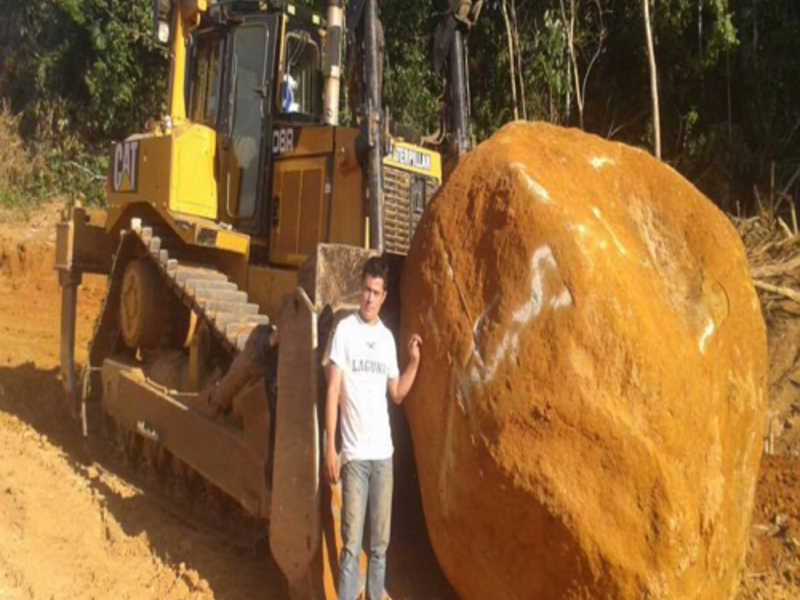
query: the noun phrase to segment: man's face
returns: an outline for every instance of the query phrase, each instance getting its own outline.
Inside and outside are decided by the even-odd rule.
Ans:
[[[374,322],[378,317],[380,310],[387,295],[383,278],[366,275],[362,281],[360,305],[360,314],[362,319],[367,322]]]

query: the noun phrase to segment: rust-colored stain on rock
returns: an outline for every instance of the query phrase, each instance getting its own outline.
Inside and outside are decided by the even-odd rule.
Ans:
[[[463,600],[511,599],[728,599],[734,595],[745,555],[759,462],[766,397],[766,342],[764,325],[739,236],[721,212],[681,176],[646,153],[574,130],[520,122],[506,126],[462,161],[428,210],[417,232],[403,276],[403,318],[405,333],[418,330],[426,338],[420,376],[407,402],[429,532],[440,564]]]

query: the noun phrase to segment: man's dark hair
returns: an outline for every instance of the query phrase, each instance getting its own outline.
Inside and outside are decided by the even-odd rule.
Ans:
[[[381,278],[384,283],[384,289],[387,289],[388,285],[388,281],[389,267],[387,262],[381,256],[373,256],[366,261],[362,273],[362,281],[364,281],[368,275],[373,278]]]

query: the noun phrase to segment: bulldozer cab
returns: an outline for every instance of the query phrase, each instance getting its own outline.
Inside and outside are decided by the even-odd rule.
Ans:
[[[267,240],[270,232],[273,171],[272,166],[274,158],[292,147],[295,127],[321,124],[322,69],[320,18],[312,14],[301,14],[293,5],[284,5],[278,10],[243,15],[228,24],[198,29],[191,38],[187,84],[187,112],[191,121],[216,130],[219,219],[258,239]]]
[[[313,11],[287,3],[241,1],[206,3],[197,0],[196,11],[187,10],[182,3],[169,2],[171,27],[158,16],[158,40],[171,43],[169,114],[159,121],[151,121],[149,133],[135,134],[112,145],[109,179],[107,231],[122,230],[133,217],[166,223],[187,245],[215,248],[244,257],[237,275],[240,285],[257,286],[246,271],[250,265],[296,272],[322,242],[363,248],[376,247],[404,256],[423,209],[441,181],[440,154],[391,137],[376,113],[361,119],[361,129],[338,125],[341,22],[330,27]],[[279,304],[276,290],[269,301],[273,307]],[[286,274],[281,289],[286,289],[291,278]]]

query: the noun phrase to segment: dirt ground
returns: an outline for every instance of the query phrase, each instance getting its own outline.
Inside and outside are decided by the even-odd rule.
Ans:
[[[784,316],[768,321],[769,350],[770,358],[769,384],[770,406],[766,437],[768,446],[771,439],[772,451],[762,459],[748,558],[748,570],[743,579],[739,600],[779,600],[800,598],[800,317]]]
[[[273,600],[289,598],[282,577],[263,545],[245,549],[181,517],[172,505],[158,494],[144,493],[133,473],[96,441],[87,443],[64,411],[58,365],[60,299],[53,264],[54,227],[59,209],[50,205],[23,223],[8,214],[0,213],[0,600],[124,599]],[[747,569],[738,600],[800,599],[800,393],[800,324],[800,320],[771,327],[770,352],[776,358],[770,386],[775,393],[775,455],[763,459]],[[81,290],[77,357],[81,361],[105,287],[103,278],[88,277]]]

